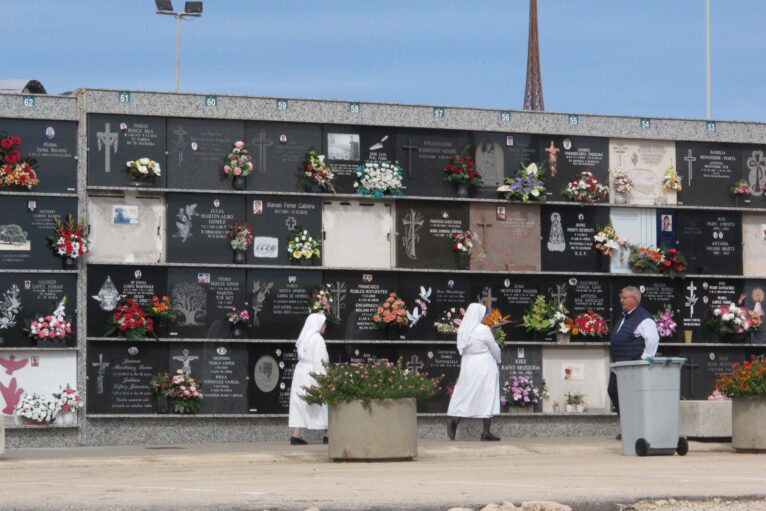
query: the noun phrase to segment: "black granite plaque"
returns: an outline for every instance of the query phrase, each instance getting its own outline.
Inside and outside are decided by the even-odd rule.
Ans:
[[[284,265],[293,263],[290,255],[287,250],[288,239],[296,228],[304,228],[315,240],[322,241],[322,209],[321,200],[317,197],[301,197],[254,195],[246,198],[247,220],[253,229],[253,246],[248,252],[248,261],[253,264],[261,264]],[[321,266],[322,260],[321,256],[312,261],[312,265]],[[322,250],[320,246],[320,255]]]
[[[760,208],[765,207],[764,196],[765,192],[763,188],[766,184],[766,146],[742,146],[741,166],[742,166],[741,178],[746,180],[753,191],[752,195],[739,198],[735,200],[736,206],[747,207],[756,207]]]
[[[208,120],[172,118],[167,120],[167,187],[172,188],[209,190],[214,189],[232,189],[231,181],[223,172],[224,159],[232,149],[234,142],[244,139],[245,131],[243,121]]]
[[[718,342],[718,336],[705,325],[710,316],[712,308],[733,303],[738,303],[743,294],[745,281],[734,279],[723,280],[719,279],[704,279],[694,278],[684,280],[681,284],[681,320],[679,324],[682,331],[681,338],[685,342]]]
[[[500,383],[501,393],[505,382],[510,382],[513,377],[525,377],[530,378],[535,386],[539,389],[541,394],[543,385],[542,364],[542,347],[518,346],[513,346],[509,349],[502,352],[502,362],[500,366]],[[534,411],[542,411],[542,402],[534,406]]]
[[[201,413],[216,414],[234,414],[247,413],[248,407],[247,397],[248,347],[243,344],[181,343],[171,343],[168,348],[169,354],[168,363],[170,372],[173,373],[179,369],[184,370],[187,375],[201,383],[203,395]]]
[[[176,318],[169,326],[169,335],[173,337],[206,338],[228,338],[232,334],[226,315],[232,307],[244,308],[247,300],[246,287],[246,270],[201,268],[169,268],[168,273],[168,291]]]
[[[397,251],[397,268],[432,268],[455,269],[457,265],[457,257],[453,249],[450,234],[455,231],[467,230],[469,226],[469,209],[467,204],[454,203],[447,205],[431,201],[410,201],[401,207],[396,207]]]
[[[77,277],[73,274],[44,274],[0,273],[0,331],[1,347],[25,347],[29,346],[42,347],[55,347],[76,346],[77,332],[76,312],[77,304]],[[72,332],[66,341],[30,339],[23,331],[27,322],[39,316],[51,314],[61,300],[65,295],[67,299],[65,306],[65,317],[72,323]]]
[[[399,358],[399,353],[397,347],[393,345],[379,344],[341,343],[327,344],[327,346],[330,363],[340,363],[365,364],[374,360],[387,360],[393,363]]]
[[[766,309],[766,280],[746,280],[745,284],[743,305],[749,309],[755,314],[760,316],[761,320],[764,321],[764,312]],[[761,326],[760,330],[750,336],[750,340],[753,344],[757,344],[761,345],[766,344],[766,327]]]
[[[404,334],[407,339],[421,340],[428,339],[455,339],[455,334],[443,335],[438,333],[433,324],[446,309],[466,307],[471,300],[471,285],[467,275],[450,275],[431,273],[413,273],[399,275],[399,291],[401,296],[407,304],[410,323]]]
[[[33,192],[47,192],[70,193],[76,191],[77,175],[76,171],[77,163],[77,123],[68,121],[5,119],[0,119],[0,132],[4,132],[9,136],[18,136],[23,140],[18,147],[23,158],[35,159],[38,163],[37,172],[40,183],[32,188]]]
[[[612,282],[612,305],[614,324],[609,326],[613,331],[622,319],[622,310],[619,301],[619,295],[622,289],[628,286],[635,286],[641,291],[642,297],[640,305],[653,315],[662,312],[668,304],[673,311],[674,319],[677,325],[675,336],[660,339],[664,342],[677,342],[682,336],[681,329],[682,301],[681,290],[683,283],[676,280],[645,277],[638,275],[632,277],[615,278]]]
[[[399,351],[403,364],[409,369],[431,377],[443,376],[439,390],[435,396],[425,401],[418,401],[418,412],[425,413],[446,413],[449,405],[449,401],[460,373],[461,358],[454,344],[430,345],[413,347],[409,346],[402,346]]]
[[[247,270],[247,284],[248,301],[251,306],[253,320],[252,337],[270,339],[297,339],[309,311],[309,302],[311,294],[322,287],[322,272],[315,270]]]
[[[379,162],[383,161],[396,162],[398,157],[397,129],[389,127],[350,126],[334,125],[323,125],[323,132],[324,152],[328,166],[332,168],[337,178],[336,190],[340,193],[355,193],[354,183],[356,179],[355,171],[358,165],[370,161]],[[405,168],[404,186],[407,186],[407,159],[400,161]],[[406,194],[411,194],[408,190],[404,190]]]
[[[122,298],[131,298],[139,302],[143,308],[149,306],[153,295],[160,297],[167,295],[167,269],[149,266],[119,266],[97,265],[90,264],[88,268],[88,316],[87,320],[88,336],[95,337],[103,336],[107,329],[107,323],[109,318],[114,312],[118,301]],[[157,331],[157,335],[166,335],[164,331]]]
[[[432,196],[455,197],[455,185],[445,180],[444,165],[449,162],[451,156],[462,152],[470,144],[469,133],[460,131],[402,129],[399,133],[399,139],[397,157],[404,170],[406,194],[412,196]]]
[[[730,194],[730,190],[736,180],[740,178],[742,170],[740,164],[742,153],[740,146],[732,144],[719,144],[699,142],[676,142],[676,168],[683,187],[677,196],[679,205],[730,206],[734,205],[734,200]]]
[[[544,206],[541,209],[541,245],[542,271],[609,272],[609,259],[602,256],[594,247],[593,237],[599,227],[603,227],[609,223],[609,208],[601,207]]]
[[[563,300],[564,305],[569,312],[569,316],[573,318],[578,314],[592,310],[602,316],[608,322],[611,332],[612,318],[612,305],[611,280],[605,277],[589,276],[549,276],[544,278],[544,287],[546,291],[547,298],[555,303],[559,303]],[[608,341],[608,337],[601,338],[587,337],[579,337],[578,341]]]
[[[696,274],[726,274],[736,275],[742,273],[742,245],[741,212],[679,210],[677,214],[678,230],[678,248],[687,260],[689,273]]]
[[[89,114],[88,119],[88,185],[95,186],[135,187],[149,188],[166,186],[166,118],[119,115]],[[132,179],[127,172],[127,163],[141,158],[148,158],[159,163],[161,168],[161,176],[145,179]]]
[[[143,414],[156,412],[156,400],[149,392],[149,382],[154,375],[168,370],[168,345],[142,341],[123,341],[119,342],[89,342],[86,365],[87,383],[87,392],[86,405],[88,414]]]
[[[294,343],[281,343],[277,344],[249,344],[249,409],[251,413],[260,414],[287,414],[289,410],[290,391],[293,373],[298,361]]]
[[[472,277],[471,281],[473,289],[472,301],[478,301],[484,304],[488,311],[496,307],[504,315],[510,314],[510,323],[502,327],[507,335],[507,342],[523,340],[529,340],[537,338],[542,340],[546,335],[527,332],[523,325],[523,316],[527,313],[538,294],[545,294],[547,299],[551,299],[540,276],[516,275],[509,275],[479,275]],[[554,335],[547,335],[550,340]]]
[[[596,178],[604,184],[608,182],[608,166],[609,142],[608,138],[568,136],[542,136],[538,137],[540,144],[540,159],[548,162],[547,171],[545,181],[549,200],[568,200],[561,195],[562,189],[582,171],[591,171]]]
[[[679,356],[688,359],[682,368],[681,385],[681,394],[683,399],[705,400],[714,390],[716,380],[720,375],[729,371],[732,364],[745,361],[745,348],[686,348],[679,349]]]
[[[246,122],[246,144],[253,158],[255,170],[247,180],[248,190],[293,191],[304,190],[299,185],[304,159],[309,149],[313,148],[322,155],[322,126],[318,124],[266,122]]]
[[[233,262],[233,252],[227,230],[234,221],[245,222],[245,197],[222,194],[168,194],[167,203],[167,223],[168,227],[167,246],[167,260],[172,262],[217,263],[227,264]]]
[[[471,137],[471,148],[477,168],[483,179],[483,185],[473,192],[475,196],[494,198],[498,197],[497,187],[503,184],[506,177],[512,178],[517,175],[522,164],[526,166],[531,163],[541,163],[540,143],[536,135],[513,133],[472,132]]]
[[[677,231],[676,214],[675,210],[663,209],[658,209],[656,212],[657,223],[656,224],[656,232],[657,246],[659,247],[674,248],[677,246]]]
[[[348,341],[386,339],[386,331],[378,328],[373,324],[372,317],[378,305],[386,299],[390,292],[397,292],[397,275],[391,272],[362,272],[326,271],[324,275],[324,282],[330,292],[335,305],[334,312],[336,323],[329,330],[325,337],[329,339],[344,339]]]
[[[48,237],[53,236],[56,216],[65,221],[67,214],[77,215],[77,199],[65,197],[23,196],[7,196],[2,198],[2,214],[0,214],[0,268],[10,268],[62,269],[62,261],[50,246]]]

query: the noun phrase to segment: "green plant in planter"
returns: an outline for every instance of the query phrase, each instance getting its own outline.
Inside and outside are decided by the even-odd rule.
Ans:
[[[565,394],[566,404],[575,406],[584,404],[584,399],[585,395],[578,391],[574,392],[568,392]]]
[[[439,389],[439,383],[442,377],[431,378],[426,374],[411,371],[402,365],[401,359],[395,363],[383,359],[370,361],[364,364],[357,363],[347,364],[326,364],[327,374],[311,373],[317,382],[317,386],[306,387],[303,399],[310,404],[336,404],[359,400],[368,408],[371,400],[408,398],[425,399],[432,397]]]
[[[730,372],[721,375],[716,382],[716,388],[728,397],[735,398],[750,396],[766,396],[766,360],[757,358],[753,355],[750,361],[732,364]]]

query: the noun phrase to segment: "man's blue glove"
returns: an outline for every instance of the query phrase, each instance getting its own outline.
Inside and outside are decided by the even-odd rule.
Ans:
[[[643,359],[651,364],[654,360],[656,358],[653,356],[648,356]]]

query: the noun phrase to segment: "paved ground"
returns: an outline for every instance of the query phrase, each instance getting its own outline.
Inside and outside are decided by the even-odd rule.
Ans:
[[[171,448],[139,447],[11,450],[0,461],[0,509],[101,509],[227,509],[305,509],[314,505],[323,511],[354,509],[446,510],[457,505],[479,509],[489,502],[547,500],[568,504],[577,510],[621,509],[619,503],[643,510],[653,509],[670,510],[667,499],[704,499],[706,507],[681,507],[677,509],[766,510],[766,455],[734,453],[728,444],[692,443],[688,456],[622,457],[619,442],[605,438],[564,438],[560,439],[516,439],[493,443],[421,440],[420,455],[417,461],[394,463],[334,463],[327,460],[325,445],[290,446],[283,443],[225,444]],[[712,502],[714,497],[748,500]],[[638,505],[639,499],[654,499]]]

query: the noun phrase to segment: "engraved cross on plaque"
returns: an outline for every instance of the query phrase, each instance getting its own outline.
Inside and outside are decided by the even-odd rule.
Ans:
[[[685,288],[690,292],[686,297],[686,301],[685,306],[689,308],[689,316],[690,318],[694,316],[694,307],[699,297],[695,295],[695,291],[699,288],[697,288],[692,280],[689,285]]]
[[[482,228],[482,237],[481,241],[482,245],[482,251],[485,256],[487,254],[488,242],[488,238],[486,234],[486,227],[492,227],[494,224],[487,222],[486,218],[482,215],[481,222],[477,223],[476,225]]]
[[[692,164],[698,159],[692,155],[692,151],[690,148],[688,151],[688,155],[684,157],[684,160],[688,162],[688,185],[691,186],[692,180],[692,175],[693,169]]]
[[[684,363],[683,368],[684,370],[688,370],[689,380],[689,398],[695,398],[694,387],[694,372],[701,367],[691,359]]]
[[[408,152],[408,160],[407,173],[409,178],[412,178],[412,151],[419,151],[420,148],[412,144],[411,136],[407,138],[407,144],[401,147]]]
[[[285,224],[290,231],[292,231],[296,228],[297,224],[297,223],[296,219],[292,216],[291,216],[286,219]]]
[[[189,353],[190,353],[188,349],[184,349],[182,352],[182,355],[172,356],[173,360],[176,360],[182,363],[182,369],[186,374],[187,376],[191,376],[191,367],[190,362],[199,359],[199,356],[190,356]]]
[[[105,173],[111,173],[111,159],[109,149],[113,147],[113,150],[116,155],[118,148],[118,140],[119,132],[112,133],[110,129],[110,123],[105,123],[105,129],[96,133],[97,137],[97,145],[98,151],[104,150],[105,154]]]
[[[618,169],[624,168],[623,167],[623,156],[627,151],[627,147],[625,146],[619,146],[615,151],[619,156]]]
[[[425,363],[420,360],[418,355],[412,355],[410,359],[406,364],[407,369],[416,373],[419,373],[419,370],[423,369]]]
[[[184,142],[185,136],[189,134],[189,131],[184,130],[183,126],[178,125],[180,126],[172,132],[178,137],[178,168],[182,167],[183,158],[184,150]]]
[[[102,395],[104,392],[104,384],[105,372],[106,368],[110,366],[110,364],[106,362],[103,362],[103,354],[99,354],[99,362],[92,363],[92,366],[98,368],[97,381],[97,394]]]
[[[265,130],[260,130],[257,138],[253,139],[253,143],[258,149],[258,166],[259,172],[264,173],[266,170],[266,164],[267,148],[273,145],[273,140],[268,138],[267,138]]]

